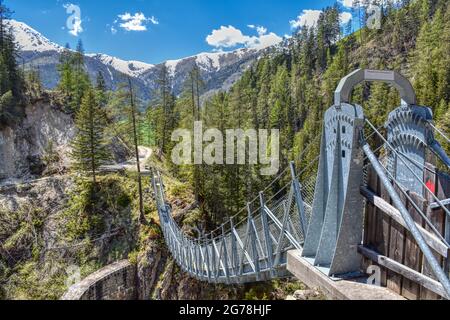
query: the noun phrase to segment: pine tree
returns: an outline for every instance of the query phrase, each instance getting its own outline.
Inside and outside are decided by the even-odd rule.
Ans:
[[[34,69],[33,67],[32,69],[25,73],[25,81],[26,91],[28,95],[34,98],[37,98],[41,96],[43,89],[42,80],[41,82],[40,72],[39,68]]]
[[[338,39],[340,35],[340,25],[339,10],[337,6],[333,6],[333,7],[325,9],[321,14],[317,23],[317,70],[322,71],[327,67],[327,56],[332,46]]]
[[[270,60],[265,58],[260,64],[261,66],[261,70],[259,76],[261,84],[260,87],[257,99],[257,111],[259,118],[260,127],[265,129],[269,128],[269,117],[270,109],[269,105],[270,83],[271,79]]]
[[[414,83],[417,95],[420,103],[432,107],[437,116],[443,116],[440,112],[439,107],[442,98],[446,102],[450,101],[450,70],[449,66],[450,60],[448,53],[450,49],[450,27],[448,23],[444,23],[450,19],[450,4],[445,12],[439,8],[436,12],[431,21],[425,22],[420,31],[417,41],[416,49],[412,56],[413,65],[412,69],[414,76]]]
[[[339,43],[338,47],[337,52],[332,59],[329,59],[328,67],[323,77],[323,90],[326,95],[326,99],[324,100],[324,104],[330,106],[334,103],[334,91],[338,84],[341,79],[349,73],[349,68],[348,53],[349,49],[345,40],[344,40]]]
[[[85,92],[89,89],[91,85],[89,77],[85,69],[84,60],[84,48],[81,40],[79,40],[76,51],[74,52],[70,50],[70,46],[67,44],[65,49],[60,57],[59,65],[57,67],[60,78],[57,88],[63,95],[66,103],[70,108],[71,111],[76,112],[80,107]],[[103,104],[104,100],[99,102]]]
[[[66,43],[66,46],[64,50],[61,54],[59,63],[57,67],[59,74],[59,78],[58,89],[65,97],[67,102],[70,102],[72,98],[72,91],[74,79],[74,74],[72,57],[72,53],[70,50],[70,45]]]
[[[3,55],[0,55],[0,95],[1,95],[9,91],[8,71],[7,65],[3,62],[4,60]]]
[[[130,112],[132,124],[133,133],[134,151],[135,151],[136,163],[138,178],[139,203],[140,219],[141,223],[146,223],[144,212],[143,191],[141,171],[140,164],[139,143],[137,122],[138,114],[138,107],[137,109],[135,94],[133,88],[132,82],[130,77],[128,77],[128,94],[130,101],[129,100],[130,106]]]
[[[0,0],[0,51],[3,52],[5,43],[4,42],[7,32],[6,22],[5,20],[10,18],[12,14],[11,10],[4,5],[4,0]]]
[[[189,96],[192,109],[193,120],[192,127],[193,129],[194,121],[201,121],[201,113],[200,98],[204,85],[200,72],[200,70],[197,64],[195,64],[192,69],[189,73],[189,76],[185,86],[187,89],[187,95]],[[201,176],[201,170],[200,165],[194,165],[193,170],[193,176],[195,197],[197,202],[200,201],[202,185],[201,184],[202,177]]]
[[[162,109],[157,106],[150,105],[146,112],[146,120],[148,128],[148,133],[147,131],[148,136],[147,138],[149,145],[154,146],[158,146],[160,145],[159,141],[160,137],[159,135],[161,124],[160,120],[163,116],[161,110]]]
[[[72,110],[77,111],[80,107],[84,93],[90,86],[90,80],[88,75],[85,69],[84,60],[84,50],[83,45],[81,40],[78,41],[76,52],[72,55],[73,71],[74,69],[73,75],[72,86],[71,90],[72,94],[71,106]]]
[[[5,6],[3,1],[0,0],[0,102],[1,100],[0,121],[3,124],[8,124],[19,119],[24,116],[23,104],[25,98],[24,93],[25,89],[23,76],[18,67],[17,61],[19,57],[17,45],[11,27],[8,27],[6,20],[11,18],[12,12]]]
[[[349,35],[353,33],[353,19],[350,19],[348,23],[345,25],[344,30],[344,35],[348,36]]]
[[[159,106],[162,110],[162,114],[161,123],[160,143],[159,147],[161,152],[166,152],[169,144],[170,134],[173,127],[174,105],[172,97],[173,97],[171,82],[169,71],[165,64],[163,65],[159,73],[158,78],[156,81],[157,87],[157,98]]]
[[[73,62],[75,69],[76,72],[80,72],[83,71],[84,67],[84,48],[82,40],[80,39],[77,44],[76,50],[73,55]]]
[[[208,212],[210,212],[212,217],[212,221],[217,224],[222,222],[222,219],[227,216],[229,200],[226,193],[224,198],[223,196],[226,191],[224,178],[225,166],[216,164],[216,165],[202,166],[202,175],[208,177],[204,182],[204,206]],[[228,122],[226,110],[228,103],[228,96],[222,92],[216,95],[209,101],[207,101],[204,107],[204,126],[210,128],[216,128],[223,132],[224,132]],[[225,145],[221,153],[225,154]]]
[[[74,168],[81,173],[87,174],[91,176],[95,184],[96,182],[96,177],[99,167],[104,164],[110,159],[110,155],[104,134],[104,129],[106,124],[95,95],[94,89],[88,89],[82,98],[82,102],[80,108],[76,114],[76,119],[75,123],[77,132],[72,144],[72,151],[71,155],[74,161]]]
[[[14,97],[19,103],[23,97],[23,81],[17,62],[18,56],[18,49],[13,34],[11,30],[7,30],[4,34],[3,41],[3,51],[2,49],[3,63],[5,64],[8,71],[8,90],[11,90]]]
[[[270,117],[271,129],[280,129],[280,148],[283,150],[281,164],[287,166],[288,156],[287,151],[291,149],[294,137],[294,124],[291,120],[295,119],[294,112],[291,101],[291,96],[289,90],[289,86],[290,80],[288,71],[285,65],[281,65],[278,69],[272,83],[272,90],[270,96],[270,103],[272,106]]]
[[[2,60],[2,64],[6,70],[6,73],[2,73],[2,79],[0,79],[2,84],[0,94],[3,94],[11,90],[14,97],[16,100],[22,96],[22,81],[17,63],[18,55],[18,50],[11,27],[7,26],[6,20],[11,18],[12,12],[3,4],[3,0],[0,0],[0,53]]]
[[[442,110],[446,109],[446,111],[440,119],[438,123],[438,126],[446,136],[446,137],[450,137],[450,103],[445,104],[443,101],[441,106]],[[443,146],[447,154],[450,154],[450,145],[447,141],[443,141]]]
[[[201,75],[200,69],[196,63],[195,63],[189,74],[188,80],[185,86],[186,86],[191,98],[191,103],[195,121],[199,121],[201,118],[200,109],[201,111],[200,98],[204,89],[204,82]]]
[[[108,102],[107,89],[105,80],[103,75],[101,71],[98,71],[96,81],[96,91],[97,99],[98,103],[101,108],[105,108]]]
[[[14,105],[14,99],[11,91],[9,91],[0,96],[0,124],[7,124],[13,121],[14,120],[14,116],[11,112],[12,109]]]

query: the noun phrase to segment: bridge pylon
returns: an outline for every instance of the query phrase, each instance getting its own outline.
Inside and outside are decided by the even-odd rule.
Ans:
[[[364,114],[361,106],[342,103],[332,106],[325,114],[325,118],[321,146],[318,175],[316,183],[315,194],[311,219],[303,249],[302,255],[315,266],[329,276],[335,276],[349,273],[359,270],[360,258],[357,252],[357,245],[361,242],[363,222],[363,199],[359,191],[363,178],[363,154],[359,143],[359,138],[364,125]]]
[[[426,240],[424,235],[406,207],[399,194],[404,193],[407,199],[411,192],[423,197],[430,192],[435,193],[424,182],[424,170],[426,166],[426,152],[427,148],[436,154],[444,164],[450,167],[450,160],[434,137],[434,128],[432,122],[432,112],[430,108],[416,105],[416,97],[412,86],[406,78],[393,71],[357,70],[342,79],[335,93],[335,103],[326,111],[320,153],[320,158],[311,218],[306,238],[301,255],[305,261],[330,277],[343,278],[360,273],[362,257],[358,253],[362,241],[364,212],[362,194],[364,162],[371,164],[379,179],[401,216],[402,222],[413,237],[442,287],[436,290],[450,297],[450,282],[448,276],[430,249],[430,242]],[[350,104],[350,99],[353,88],[363,81],[380,81],[389,83],[398,89],[403,104],[391,113],[386,124],[387,140],[365,117],[362,107],[356,104]],[[385,168],[370,147],[364,137],[364,123],[369,124],[374,132],[384,143],[384,147],[387,152],[387,164]],[[450,212],[437,197],[433,195],[442,210],[446,212],[450,221]],[[437,233],[440,243],[450,249],[447,239]],[[432,230],[436,230],[423,212],[416,206]],[[412,271],[406,268],[404,272]],[[425,281],[431,280],[425,277]]]

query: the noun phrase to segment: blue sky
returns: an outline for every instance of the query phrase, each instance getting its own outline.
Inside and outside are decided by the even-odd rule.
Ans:
[[[170,59],[177,59],[203,52],[209,52],[221,50],[230,50],[241,47],[255,47],[267,45],[279,41],[283,36],[291,34],[295,25],[314,23],[320,9],[334,4],[336,0],[178,0],[80,0],[76,1],[60,0],[5,0],[5,4],[13,10],[15,19],[26,23],[54,42],[64,46],[68,41],[73,47],[80,37],[88,53],[103,53],[129,60],[137,60],[155,64]],[[346,11],[351,11],[344,6],[353,0],[338,0]],[[350,18],[348,13],[342,17],[346,21]],[[77,13],[77,6],[80,10],[79,20]]]

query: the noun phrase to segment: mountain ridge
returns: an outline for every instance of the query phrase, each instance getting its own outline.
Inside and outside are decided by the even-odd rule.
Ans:
[[[164,65],[168,68],[172,78],[173,90],[176,95],[182,94],[183,85],[194,65],[198,65],[205,84],[205,94],[209,95],[219,90],[228,90],[231,86],[242,74],[249,67],[262,55],[268,50],[269,47],[257,49],[245,48],[224,52],[204,52],[191,56],[179,59],[165,61],[156,65],[134,60],[127,61],[104,53],[85,53],[85,62],[88,73],[93,80],[99,71],[104,75],[107,86],[111,89],[115,89],[119,83],[124,81],[126,76],[130,76],[134,85],[138,87],[142,99],[147,100],[151,99],[151,93],[156,87],[156,81],[159,71]],[[28,69],[34,68],[40,71],[42,82],[46,88],[51,89],[57,85],[59,77],[57,70],[60,55],[66,49],[51,41],[35,29],[23,22],[11,19],[7,21],[12,30],[19,48],[21,63]]]

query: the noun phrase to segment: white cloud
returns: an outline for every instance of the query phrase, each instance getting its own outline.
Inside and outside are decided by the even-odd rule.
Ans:
[[[273,45],[277,44],[282,41],[282,38],[272,32],[267,34],[267,29],[263,27],[257,27],[253,25],[248,25],[248,27],[253,29],[257,28],[258,36],[252,36],[244,35],[241,30],[238,29],[233,26],[229,25],[230,26],[221,26],[219,29],[213,30],[211,34],[207,36],[206,40],[209,45],[214,47],[217,49],[230,48],[242,45],[248,48],[262,49]]]
[[[117,29],[113,26],[111,26],[111,32],[112,34],[116,34],[117,33]]]
[[[267,28],[266,28],[262,26],[257,26],[253,24],[250,24],[246,26],[251,29],[256,29],[257,32],[259,36],[264,35],[267,33]]]
[[[303,12],[298,16],[296,20],[294,20],[290,21],[291,27],[293,29],[297,29],[304,26],[309,27],[314,27],[317,23],[322,13],[322,11],[318,10],[303,10]],[[340,14],[340,22],[341,24],[345,24],[349,22],[352,18],[352,14],[349,12],[344,12]]]
[[[151,23],[155,25],[159,25],[159,21],[153,16],[148,19]]]
[[[265,35],[267,32],[267,28],[260,26],[257,27],[257,32],[259,36]]]
[[[340,20],[341,24],[345,24],[349,23],[349,22],[352,18],[352,14],[348,12],[342,12],[340,15]]]
[[[298,16],[296,20],[291,20],[290,23],[292,29],[297,29],[301,27],[307,26],[308,27],[312,27],[316,25],[319,18],[322,12],[323,11],[317,10],[303,10],[303,12]]]
[[[339,1],[343,6],[347,8],[352,8],[353,6],[353,2],[354,4],[355,0],[339,0]]]
[[[258,36],[260,37],[259,38],[253,37],[251,38],[256,40],[255,41],[249,44],[248,47],[257,49],[261,49],[269,47],[277,44],[281,42],[283,39],[274,33],[272,31],[271,33]]]
[[[159,22],[154,16],[147,18],[142,12],[138,12],[133,15],[129,14],[131,13],[126,12],[126,13],[119,15],[118,16],[121,22],[119,26],[125,30],[128,31],[136,31],[140,32],[143,31],[147,31],[147,23],[151,23],[158,26]],[[117,23],[117,20],[114,22]]]
[[[146,20],[145,14],[141,13],[136,13],[133,17],[130,13],[126,13],[118,16],[120,18],[122,22],[119,27],[121,27],[127,31],[146,31],[147,29],[145,24]]]
[[[211,34],[207,36],[206,40],[209,45],[216,47],[220,47],[227,48],[236,46],[240,44],[245,44],[250,40],[250,36],[244,36],[242,32],[231,25],[227,27],[222,25],[219,30],[213,30]]]

